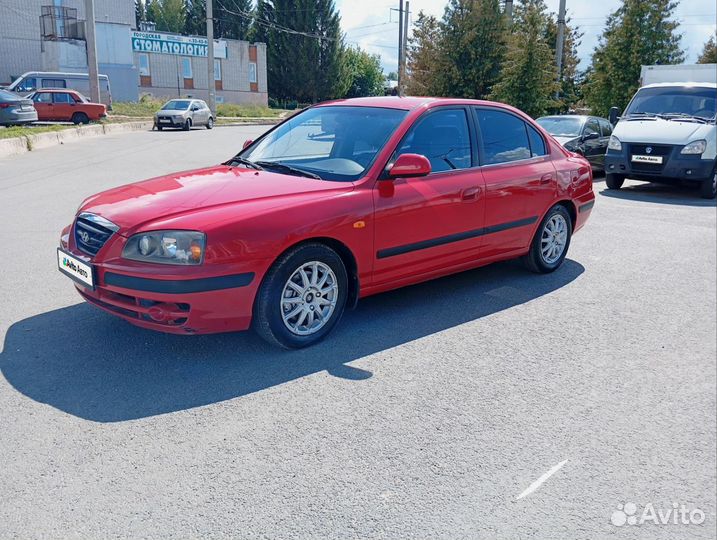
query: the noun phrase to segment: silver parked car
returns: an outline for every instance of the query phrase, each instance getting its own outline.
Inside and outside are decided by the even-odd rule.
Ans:
[[[9,126],[26,124],[38,121],[38,115],[32,100],[4,90],[0,90],[0,125],[4,125]]]
[[[160,131],[164,128],[180,128],[186,131],[190,130],[194,126],[206,126],[207,129],[212,129],[214,125],[215,120],[210,109],[203,100],[193,99],[172,99],[163,105],[163,107],[155,114],[154,125]]]

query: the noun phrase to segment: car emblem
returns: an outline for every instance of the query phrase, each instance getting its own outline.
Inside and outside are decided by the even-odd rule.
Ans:
[[[645,150],[647,154],[651,154],[653,149],[651,146],[647,146]]]
[[[79,231],[79,233],[78,233],[81,239],[84,243],[89,243],[90,239],[90,236],[88,232],[84,231]]]

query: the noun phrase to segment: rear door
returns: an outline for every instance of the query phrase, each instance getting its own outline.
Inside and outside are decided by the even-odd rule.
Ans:
[[[487,258],[522,249],[529,245],[536,225],[555,197],[557,189],[556,172],[548,153],[548,146],[542,136],[534,127],[512,112],[494,107],[483,106],[473,108],[479,130],[479,148],[486,193],[485,208],[485,234],[481,257]]]
[[[45,92],[39,91],[32,95],[32,98],[35,108],[38,114],[38,120],[43,121],[55,120],[54,106],[51,92]]]
[[[424,177],[379,180],[374,190],[376,259],[374,265],[374,285],[393,282],[476,259],[481,245],[480,236],[484,215],[483,181],[473,148],[471,132],[472,119],[468,108],[444,106],[429,110],[416,120],[392,156],[391,162],[404,153],[422,154],[431,161],[432,173]]]

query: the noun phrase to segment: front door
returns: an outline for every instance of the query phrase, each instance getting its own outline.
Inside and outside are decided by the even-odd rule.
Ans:
[[[486,187],[485,235],[481,258],[489,258],[522,249],[529,245],[537,223],[555,198],[557,190],[557,178],[555,169],[548,154],[548,147],[539,132],[523,119],[509,111],[492,107],[479,107],[474,109],[480,133],[480,151],[483,175]]]
[[[56,118],[54,111],[54,106],[51,92],[36,92],[32,98],[36,110],[38,114],[38,120],[43,121],[55,120]]]
[[[449,266],[477,259],[481,243],[480,237],[484,214],[483,180],[475,159],[471,137],[469,109],[461,107],[440,107],[424,114],[415,123],[399,145],[391,161],[403,153],[421,154],[429,158],[433,172],[425,177],[379,180],[374,190],[375,222],[375,256],[373,285],[400,281]]]

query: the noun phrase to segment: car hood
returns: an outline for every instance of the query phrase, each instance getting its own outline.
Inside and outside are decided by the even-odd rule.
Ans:
[[[153,222],[199,212],[220,206],[234,204],[241,205],[247,215],[254,211],[261,211],[278,206],[292,204],[326,195],[335,190],[345,191],[353,189],[353,184],[345,182],[335,182],[222,165],[214,167],[172,174],[115,188],[95,195],[85,200],[77,212],[88,212],[104,217],[120,227],[119,233],[125,235]]]
[[[565,146],[565,144],[575,140],[578,137],[554,136],[553,137],[554,139],[558,141],[561,145]]]
[[[683,145],[695,140],[708,138],[708,134],[716,129],[714,124],[702,124],[695,122],[684,122],[668,120],[658,118],[653,120],[620,120],[612,133],[622,142]]]

